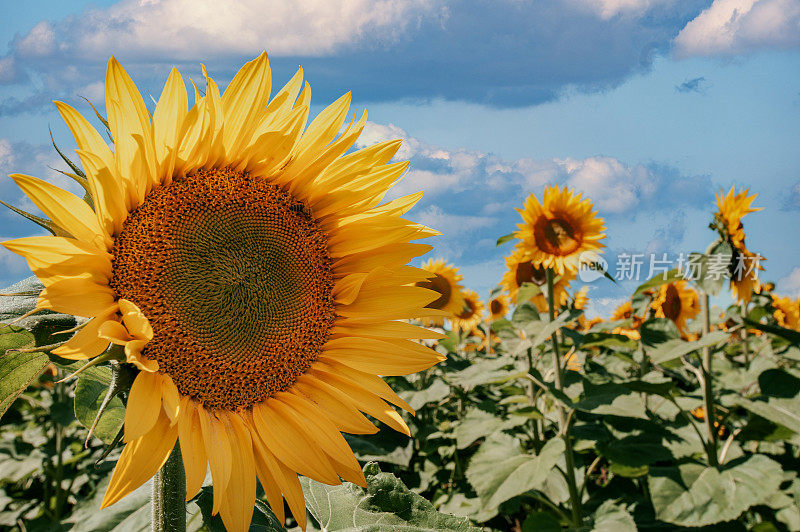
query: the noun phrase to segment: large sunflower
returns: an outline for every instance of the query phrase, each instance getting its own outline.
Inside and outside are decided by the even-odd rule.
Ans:
[[[752,208],[752,202],[757,198],[757,194],[749,195],[749,188],[736,194],[733,186],[726,195],[719,192],[716,196],[718,211],[714,214],[722,233],[726,237],[732,248],[732,254],[729,270],[731,278],[730,284],[735,300],[749,302],[753,292],[759,293],[762,285],[758,279],[758,270],[764,270],[760,263],[765,259],[759,255],[748,250],[745,243],[746,236],[742,220],[747,214],[763,210],[759,208]]]
[[[424,281],[418,281],[416,285],[436,292],[440,296],[426,306],[429,308],[442,311],[442,315],[423,318],[423,324],[427,326],[433,325],[442,326],[445,317],[449,317],[461,311],[464,305],[464,301],[462,293],[463,288],[460,283],[464,277],[458,273],[458,268],[447,263],[442,259],[429,260],[421,265],[422,269],[432,275]]]
[[[532,283],[539,286],[542,290],[546,290],[546,273],[545,268],[540,266],[536,267],[526,256],[524,250],[517,248],[505,259],[507,268],[501,280],[500,285],[509,295],[512,302],[516,304],[520,303],[517,299],[519,288],[525,283]],[[567,289],[571,281],[576,277],[572,271],[566,271],[557,278],[554,287],[554,300],[557,305],[567,304],[568,296]],[[533,296],[531,300],[540,312],[546,311],[548,303],[543,291]]]
[[[477,293],[466,288],[462,293],[464,303],[462,308],[459,312],[455,313],[451,319],[453,325],[453,329],[458,329],[462,331],[469,331],[476,327],[481,321],[484,310],[484,305]]]
[[[275,514],[284,519],[283,497],[302,528],[306,514],[297,472],[330,485],[344,479],[364,485],[361,469],[340,432],[373,433],[378,430],[361,411],[408,435],[408,427],[390,404],[412,411],[377,375],[409,374],[429,367],[444,358],[411,339],[442,337],[399,320],[428,315],[426,307],[438,294],[413,285],[428,274],[405,264],[431,247],[408,242],[437,233],[400,217],[421,198],[421,192],[379,205],[386,191],[403,174],[407,163],[388,163],[401,144],[393,140],[347,154],[365,124],[366,115],[345,125],[351,100],[348,93],[326,108],[308,125],[310,91],[300,71],[270,100],[269,61],[264,53],[240,70],[222,95],[212,78],[190,109],[183,78],[173,69],[151,116],[131,79],[113,57],[107,65],[106,105],[113,152],[87,120],[66,103],[55,103],[75,137],[93,205],[34,176],[14,175],[13,179],[53,223],[58,236],[24,238],[4,243],[7,248],[23,256],[44,285],[37,307],[90,318],[55,354],[70,359],[88,359],[104,353],[110,342],[124,346],[126,360],[140,369],[130,391],[125,418],[125,445],[101,505],[112,505],[157,473],[179,440],[186,474],[187,500],[199,491],[209,465],[214,485],[213,513],[219,512],[228,530],[248,530],[259,479]]]
[[[598,217],[591,201],[565,187],[545,187],[542,203],[532,194],[528,197],[523,209],[517,209],[523,219],[523,223],[518,225],[519,230],[515,234],[520,240],[518,246],[535,267],[551,268],[559,275],[567,271],[576,272],[579,266],[580,254],[589,251],[596,251],[605,246],[600,242],[605,236],[605,228],[603,219]]]
[[[687,321],[698,315],[700,311],[699,302],[699,297],[697,291],[688,286],[687,282],[683,280],[680,280],[661,285],[657,295],[651,305],[655,312],[655,317],[667,318],[674,322],[678,329],[682,334],[686,334],[686,329]]]

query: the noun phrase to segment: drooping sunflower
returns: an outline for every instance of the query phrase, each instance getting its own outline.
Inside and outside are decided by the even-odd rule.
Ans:
[[[589,302],[588,293],[589,287],[584,284],[573,296],[572,306],[575,310],[585,310]],[[577,324],[580,329],[587,329],[587,321],[585,315],[582,314],[578,317]]]
[[[378,376],[406,374],[427,368],[444,358],[412,340],[442,336],[401,321],[430,314],[426,307],[438,294],[414,285],[429,274],[405,264],[431,247],[409,242],[437,232],[401,218],[421,197],[421,192],[379,205],[386,191],[403,174],[407,163],[389,163],[401,141],[389,141],[347,154],[364,126],[367,114],[346,124],[351,95],[341,97],[308,124],[310,91],[300,71],[270,100],[270,67],[265,53],[239,70],[222,95],[210,76],[203,96],[195,89],[195,103],[189,108],[184,81],[174,68],[151,115],[130,77],[113,57],[107,65],[106,106],[113,151],[85,118],[66,103],[55,103],[75,138],[92,204],[34,176],[11,176],[51,221],[58,236],[21,238],[3,244],[24,257],[44,285],[36,307],[91,318],[55,354],[73,360],[97,358],[112,343],[124,346],[124,360],[140,369],[128,396],[123,448],[101,506],[114,504],[158,472],[179,440],[186,474],[187,500],[199,491],[209,466],[213,481],[213,508],[232,532],[249,529],[258,478],[277,517],[284,519],[283,497],[302,528],[307,518],[297,473],[331,485],[343,479],[364,485],[364,476],[340,431],[365,434],[378,431],[362,412],[408,435],[409,429],[391,405],[412,411]]]
[[[687,321],[698,315],[700,311],[698,292],[692,288],[683,280],[679,280],[661,285],[657,295],[651,305],[655,312],[655,317],[667,318],[674,322],[678,329],[682,334],[686,334],[686,329]]]
[[[453,329],[457,329],[463,331],[469,331],[476,327],[481,321],[484,310],[484,305],[479,296],[476,292],[465,288],[462,292],[464,304],[461,310],[453,315],[451,319],[453,325]]]
[[[423,318],[422,323],[427,326],[433,325],[438,326],[443,326],[445,317],[449,317],[461,311],[464,305],[462,292],[463,288],[460,283],[463,279],[462,275],[458,273],[458,268],[441,259],[427,261],[420,267],[431,275],[427,280],[417,282],[416,285],[438,293],[439,297],[427,305],[428,308],[442,311],[441,315]]]
[[[772,305],[775,309],[773,315],[780,326],[796,330],[800,330],[800,299],[794,300],[788,297],[779,297],[772,294]]]
[[[582,194],[576,194],[566,187],[553,186],[545,187],[542,203],[532,194],[528,197],[523,209],[517,209],[523,219],[523,223],[518,224],[518,230],[515,234],[520,241],[518,246],[535,267],[552,268],[559,276],[567,271],[577,272],[581,253],[591,251],[596,252],[605,246],[600,242],[605,236],[605,228],[603,219],[598,217],[591,200],[582,198]]]
[[[489,319],[492,321],[505,317],[509,310],[509,296],[504,293],[499,294],[488,302],[487,308],[489,312]]]
[[[524,250],[517,248],[505,259],[507,268],[501,280],[500,285],[508,294],[513,303],[518,304],[517,297],[520,287],[525,283],[532,283],[540,287],[543,291],[533,296],[531,300],[540,312],[546,311],[548,303],[544,291],[546,291],[546,273],[544,267],[536,267],[530,260],[526,258]],[[568,298],[567,289],[571,281],[576,277],[572,271],[566,271],[558,277],[554,285],[554,300],[558,306],[566,303]]]
[[[733,251],[729,268],[729,273],[731,278],[730,285],[735,299],[749,303],[753,292],[760,293],[761,284],[758,278],[758,271],[764,271],[761,261],[766,260],[759,255],[748,250],[745,243],[746,236],[742,220],[745,215],[762,210],[762,208],[752,208],[752,202],[757,198],[757,194],[748,195],[750,189],[746,189],[736,194],[733,185],[726,195],[719,192],[716,196],[718,209],[715,215],[717,225],[731,246]]]

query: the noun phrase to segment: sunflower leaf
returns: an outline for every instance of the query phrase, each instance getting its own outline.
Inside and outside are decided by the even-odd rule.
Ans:
[[[651,467],[648,481],[653,505],[658,519],[677,525],[697,527],[733,520],[750,507],[765,503],[778,491],[783,477],[783,471],[778,463],[763,455],[755,455],[721,469],[690,463],[669,467]]]
[[[41,352],[21,352],[13,350],[33,346],[35,342],[32,334],[23,328],[0,324],[0,417],[6,412],[11,405],[33,381],[39,377],[50,362],[48,356]]]
[[[375,462],[366,464],[364,471],[367,482],[366,490],[348,482],[338,486],[330,486],[305,478],[301,479],[308,509],[320,525],[322,529],[329,532],[340,531],[366,531],[385,532],[396,531],[419,532],[443,530],[459,532],[477,532],[481,530],[471,525],[468,519],[437,512],[431,503],[420,496],[412,492],[393,474],[381,472]]]
[[[81,375],[76,385],[74,395],[74,410],[76,418],[87,428],[92,426],[97,416],[100,415],[96,426],[93,435],[108,445],[113,441],[124,421],[125,408],[120,397],[112,397],[101,413],[100,409],[112,380],[111,368],[106,367],[95,367]]]
[[[499,237],[496,242],[496,246],[498,247],[507,242],[515,238],[515,232],[514,234],[513,232],[506,235]]]

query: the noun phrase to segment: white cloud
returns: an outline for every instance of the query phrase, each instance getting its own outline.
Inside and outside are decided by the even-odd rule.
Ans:
[[[509,198],[511,191],[527,194],[549,184],[567,185],[591,198],[596,208],[603,214],[622,214],[634,212],[657,201],[660,205],[681,200],[684,204],[708,200],[710,183],[709,178],[681,176],[673,169],[641,164],[630,165],[610,156],[595,156],[582,159],[545,159],[541,160],[526,158],[508,161],[486,153],[464,149],[449,150],[428,144],[412,136],[397,126],[368,123],[359,146],[390,139],[402,138],[404,142],[396,157],[400,160],[407,159],[411,161],[411,168],[404,178],[391,193],[393,198],[423,189],[429,197],[446,193],[453,194],[471,191],[476,193],[481,214],[492,214],[522,203],[522,197]]]
[[[800,267],[795,267],[789,274],[778,281],[776,285],[776,293],[794,298],[800,296]]]
[[[34,26],[25,36],[18,41],[16,46],[17,52],[21,57],[31,58],[32,57],[45,56],[56,50],[56,36],[52,26],[48,21],[41,21]]]
[[[432,205],[426,209],[417,213],[416,218],[419,222],[441,232],[449,237],[462,237],[478,229],[488,227],[494,224],[496,220],[491,217],[453,214],[445,212],[438,205]]]
[[[608,319],[616,308],[629,299],[625,297],[613,298],[615,297],[608,297],[592,298],[590,297],[588,305],[585,311],[585,315],[589,320],[599,316],[603,318]]]
[[[76,17],[70,17],[58,23],[56,29],[49,22],[40,22],[17,43],[18,52],[24,56],[43,56],[56,51],[86,60],[105,60],[110,50],[133,57],[148,57],[158,60],[168,56],[171,60],[198,60],[209,55],[253,54],[265,48],[275,55],[326,55],[367,35],[375,41],[390,41],[403,31],[407,23],[432,8],[432,2],[417,0],[245,0],[226,3],[222,9],[219,0],[123,0],[107,8],[90,10]],[[59,43],[56,35],[69,35]]]
[[[637,17],[643,15],[656,6],[670,5],[676,2],[674,0],[572,0],[572,2],[590,10],[595,13],[604,20],[610,19],[618,15]]]
[[[687,24],[674,40],[675,52],[679,57],[702,56],[728,56],[746,53],[753,50],[772,48],[788,48],[800,45],[800,0],[714,0],[712,5]]]

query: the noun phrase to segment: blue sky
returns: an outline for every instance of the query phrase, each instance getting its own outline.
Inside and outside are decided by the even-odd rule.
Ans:
[[[5,6],[0,29],[0,199],[31,209],[6,174],[14,171],[43,176],[69,187],[69,181],[47,167],[62,168],[48,142],[48,125],[62,148],[73,146],[50,101],[61,98],[89,113],[81,95],[102,107],[102,83],[106,60],[113,53],[131,73],[142,91],[157,95],[172,64],[198,80],[202,61],[223,85],[243,62],[265,49],[270,56],[275,86],[285,80],[302,64],[318,110],[343,92],[352,89],[355,106],[368,108],[371,121],[362,143],[400,136],[407,140],[399,155],[411,160],[411,169],[396,194],[425,188],[427,196],[411,214],[446,233],[434,240],[434,253],[462,266],[466,285],[486,294],[499,279],[510,246],[495,248],[494,239],[514,229],[524,197],[551,183],[567,184],[591,196],[608,226],[607,255],[613,267],[617,253],[685,253],[704,249],[714,235],[705,227],[712,217],[715,192],[733,185],[750,187],[763,211],[746,217],[749,247],[767,257],[765,277],[778,282],[780,290],[795,297],[800,291],[800,253],[792,238],[800,206],[800,0],[514,0],[450,2],[439,0],[242,0],[223,10],[215,0],[129,0],[86,3],[39,0]],[[593,310],[606,315],[637,283],[594,282],[591,287]],[[0,210],[0,239],[34,234],[37,229],[11,213]],[[24,262],[0,250],[0,286],[27,275]]]

